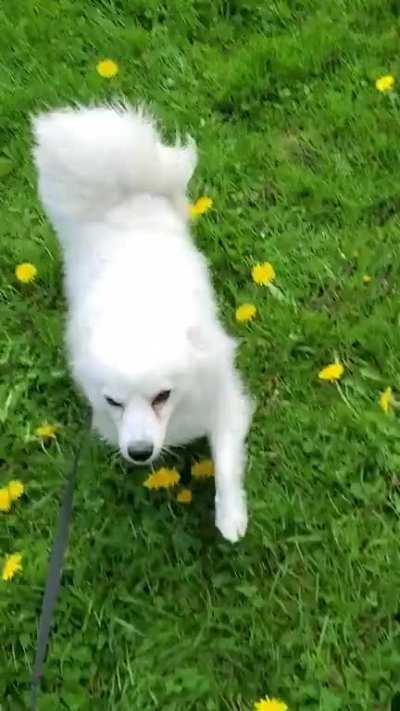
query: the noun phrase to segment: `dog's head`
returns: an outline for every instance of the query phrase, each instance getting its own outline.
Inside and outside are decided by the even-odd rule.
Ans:
[[[148,463],[155,459],[162,450],[169,421],[174,410],[180,402],[186,388],[187,378],[182,362],[182,371],[177,363],[173,368],[153,368],[121,376],[119,371],[109,372],[96,391],[96,408],[100,407],[113,424],[117,433],[119,449],[126,459],[136,464]]]
[[[157,458],[162,451],[168,426],[173,413],[180,405],[188,393],[196,391],[196,376],[201,358],[201,349],[196,341],[196,332],[192,329],[186,330],[182,335],[169,333],[149,333],[134,345],[123,330],[113,330],[111,334],[109,330],[106,338],[94,339],[79,359],[73,359],[72,363],[75,377],[92,405],[96,427],[107,440],[118,445],[123,457],[135,464],[148,464]]]

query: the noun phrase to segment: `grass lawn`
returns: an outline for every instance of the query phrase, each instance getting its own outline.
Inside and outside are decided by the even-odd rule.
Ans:
[[[224,321],[240,339],[239,364],[259,404],[249,446],[248,487],[251,521],[246,539],[232,548],[212,528],[213,481],[193,484],[193,503],[177,504],[174,493],[149,491],[142,486],[146,471],[128,471],[118,457],[96,440],[90,442],[80,469],[70,541],[47,664],[40,711],[109,711],[251,711],[256,700],[267,695],[283,699],[292,711],[400,711],[400,431],[395,404],[386,415],[379,406],[379,395],[389,386],[400,392],[400,105],[397,91],[383,93],[374,88],[377,76],[399,73],[400,9],[395,0],[292,0],[21,0],[0,5],[0,241],[0,484],[20,478],[26,492],[8,513],[0,513],[0,566],[8,553],[21,552],[23,569],[9,582],[0,581],[0,711],[25,710],[38,619],[61,487],[84,416],[84,408],[72,386],[63,351],[62,269],[56,241],[39,205],[31,157],[30,112],[77,101],[102,101],[121,96],[151,104],[169,135],[191,132],[199,144],[200,160],[190,196],[211,195],[215,207],[195,223],[196,239],[209,258]],[[257,261],[271,261],[276,271],[275,289],[253,285],[249,269]],[[339,384],[319,382],[318,370],[337,359],[346,367]],[[33,284],[21,285],[13,276],[16,264],[34,262],[39,275]],[[235,324],[235,307],[248,300],[258,307],[252,324]],[[56,440],[45,446],[33,433],[43,421],[60,425]],[[99,77],[95,64],[106,56],[119,63],[119,74],[110,80]]]

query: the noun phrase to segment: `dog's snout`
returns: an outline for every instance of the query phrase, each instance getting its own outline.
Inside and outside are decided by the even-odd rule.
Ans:
[[[128,454],[130,459],[135,462],[145,463],[152,457],[154,449],[153,445],[149,442],[140,441],[128,447]]]

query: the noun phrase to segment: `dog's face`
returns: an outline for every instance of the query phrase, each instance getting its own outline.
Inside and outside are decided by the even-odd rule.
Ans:
[[[198,351],[190,336],[157,339],[151,338],[151,347],[144,340],[132,349],[127,338],[123,342],[119,333],[113,338],[92,343],[82,352],[82,358],[72,363],[75,377],[92,405],[95,427],[106,440],[113,444],[118,444],[122,456],[131,462],[138,465],[150,463],[158,457],[162,451],[169,422],[180,402],[190,393],[195,391],[198,359]]]
[[[178,383],[180,379],[152,377],[147,376],[143,378],[132,387],[111,381],[105,383],[102,390],[103,406],[113,422],[118,434],[118,441],[121,454],[128,460],[136,464],[146,464],[154,460],[161,453],[169,420],[181,394]]]

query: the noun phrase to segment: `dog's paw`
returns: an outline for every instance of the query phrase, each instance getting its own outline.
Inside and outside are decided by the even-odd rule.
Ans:
[[[245,494],[241,493],[242,494],[234,498],[230,497],[228,499],[216,500],[216,526],[219,530],[225,539],[232,543],[236,542],[245,535],[247,527],[248,521],[247,505],[246,501]]]

